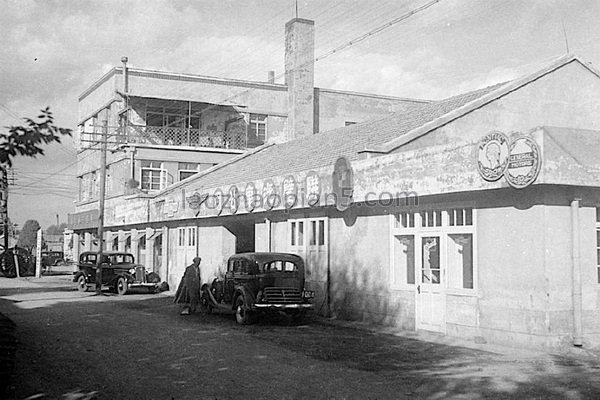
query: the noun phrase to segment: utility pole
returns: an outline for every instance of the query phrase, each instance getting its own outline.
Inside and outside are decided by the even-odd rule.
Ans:
[[[97,257],[96,280],[96,295],[102,295],[102,270],[103,246],[104,217],[105,195],[106,167],[108,132],[108,120],[103,120],[101,147],[100,177],[99,200],[99,205],[98,228],[97,233],[99,244],[99,249]]]
[[[7,211],[8,189],[8,170],[4,165],[0,165],[0,219],[2,220],[4,236],[4,243],[3,243],[5,252],[9,247],[9,238],[8,215]]]

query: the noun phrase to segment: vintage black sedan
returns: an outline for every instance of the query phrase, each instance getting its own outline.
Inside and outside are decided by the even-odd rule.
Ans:
[[[295,254],[281,253],[247,253],[235,254],[229,258],[225,275],[222,279],[215,279],[210,285],[204,284],[202,290],[202,306],[209,312],[213,310],[234,311],[236,317],[236,321],[241,324],[248,324],[254,322],[260,313],[269,312],[285,312],[298,322],[304,318],[306,311],[314,308],[311,303],[315,292],[304,290],[305,275],[303,258]]]
[[[135,288],[146,288],[154,293],[158,284],[153,279],[149,279],[148,275],[144,266],[135,263],[133,254],[123,252],[119,252],[110,251],[102,253],[102,286],[112,289],[118,294],[123,295]],[[74,273],[74,277],[73,282],[77,282],[77,290],[84,292],[95,286],[96,282],[96,275],[98,252],[85,252],[80,255],[78,266],[78,271]]]

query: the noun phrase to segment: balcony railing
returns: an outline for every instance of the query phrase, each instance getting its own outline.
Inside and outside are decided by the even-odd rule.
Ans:
[[[124,132],[117,136],[117,142],[124,143],[150,144],[159,145],[201,147],[231,149],[244,149],[256,147],[263,144],[257,140],[248,140],[246,133],[215,131],[186,128],[128,125]]]

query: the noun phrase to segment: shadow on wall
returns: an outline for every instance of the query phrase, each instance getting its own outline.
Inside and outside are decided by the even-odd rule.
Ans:
[[[359,321],[383,325],[391,325],[406,329],[414,329],[414,300],[410,301],[412,294],[404,299],[398,292],[390,291],[386,273],[382,266],[384,256],[370,257],[371,261],[367,264],[357,253],[358,244],[347,243],[343,251],[334,252],[340,255],[331,260],[330,275],[330,305],[332,316],[346,320]],[[353,237],[360,237],[360,235],[353,235]]]

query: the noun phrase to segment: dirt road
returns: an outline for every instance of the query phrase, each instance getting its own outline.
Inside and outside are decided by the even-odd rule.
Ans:
[[[253,326],[238,326],[230,315],[180,316],[170,297],[163,295],[94,296],[77,292],[63,284],[38,284],[20,288],[0,288],[0,310],[17,324],[18,347],[15,370],[8,399],[65,399],[375,399],[422,398],[600,398],[599,360],[592,354],[569,357],[510,351],[498,353],[498,347],[483,346],[479,349],[451,346],[409,337],[375,333],[368,330],[317,321],[295,326],[284,315],[266,319]]]

